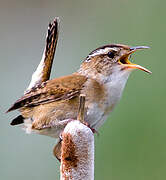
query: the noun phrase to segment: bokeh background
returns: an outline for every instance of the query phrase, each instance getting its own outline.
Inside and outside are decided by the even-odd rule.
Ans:
[[[146,45],[151,46],[151,50],[141,51],[133,56],[134,62],[142,65],[150,69],[154,73],[150,75],[138,70],[132,73],[130,77],[121,100],[107,121],[99,131],[99,136],[95,135],[95,180],[165,180],[166,178],[166,79],[166,71],[165,46],[166,38],[165,34],[166,30],[166,14],[165,9],[166,5],[166,1],[162,0],[86,0],[71,0],[67,1],[63,0],[38,0],[34,1],[18,0],[0,0],[0,103],[0,179],[5,180],[20,180],[34,180],[38,179],[43,180],[52,180],[59,179],[59,162],[53,157],[52,152],[55,143],[55,139],[38,135],[27,135],[19,128],[10,126],[10,120],[16,116],[19,112],[14,112],[7,114],[4,113],[11,104],[21,96],[28,85],[32,74],[36,68],[40,61],[45,43],[45,35],[47,30],[48,22],[56,16],[60,17],[61,21],[60,34],[52,72],[52,78],[69,74],[77,70],[81,62],[88,54],[92,50],[102,45],[112,43],[121,43],[135,46],[138,45]]]

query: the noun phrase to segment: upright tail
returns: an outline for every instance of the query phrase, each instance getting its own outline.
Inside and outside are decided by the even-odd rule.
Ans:
[[[45,48],[43,54],[43,56],[40,63],[37,68],[35,72],[33,73],[31,81],[25,93],[29,92],[33,88],[45,81],[49,80],[52,66],[53,61],[56,48],[58,38],[59,28],[59,17],[55,18],[53,22],[49,24],[48,29],[47,35],[46,38],[46,43]]]

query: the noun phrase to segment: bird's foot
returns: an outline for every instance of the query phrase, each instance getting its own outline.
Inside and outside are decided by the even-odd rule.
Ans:
[[[90,124],[84,121],[83,124],[90,128],[92,132],[97,134],[98,135],[99,135],[98,131],[90,126]]]

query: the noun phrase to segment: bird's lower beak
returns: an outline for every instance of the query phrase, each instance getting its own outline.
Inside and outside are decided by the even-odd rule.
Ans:
[[[152,72],[145,68],[139,65],[132,63],[129,61],[129,57],[130,55],[138,50],[144,49],[148,49],[150,47],[144,46],[138,46],[134,47],[131,47],[129,52],[125,54],[119,59],[119,63],[123,65],[123,69],[139,69],[151,74]]]

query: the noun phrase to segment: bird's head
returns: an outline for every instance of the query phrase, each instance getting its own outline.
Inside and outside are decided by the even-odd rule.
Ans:
[[[133,63],[129,61],[130,58],[132,53],[136,52],[138,50],[150,48],[146,46],[141,46],[131,47],[126,45],[118,44],[109,44],[111,45],[106,45],[98,48],[93,51],[89,54],[81,65],[80,69],[79,70],[80,73],[88,76],[97,77],[111,77],[112,75],[123,76],[130,74],[131,71],[135,69],[139,69],[144,71],[148,73],[152,73],[149,70],[139,65]]]

